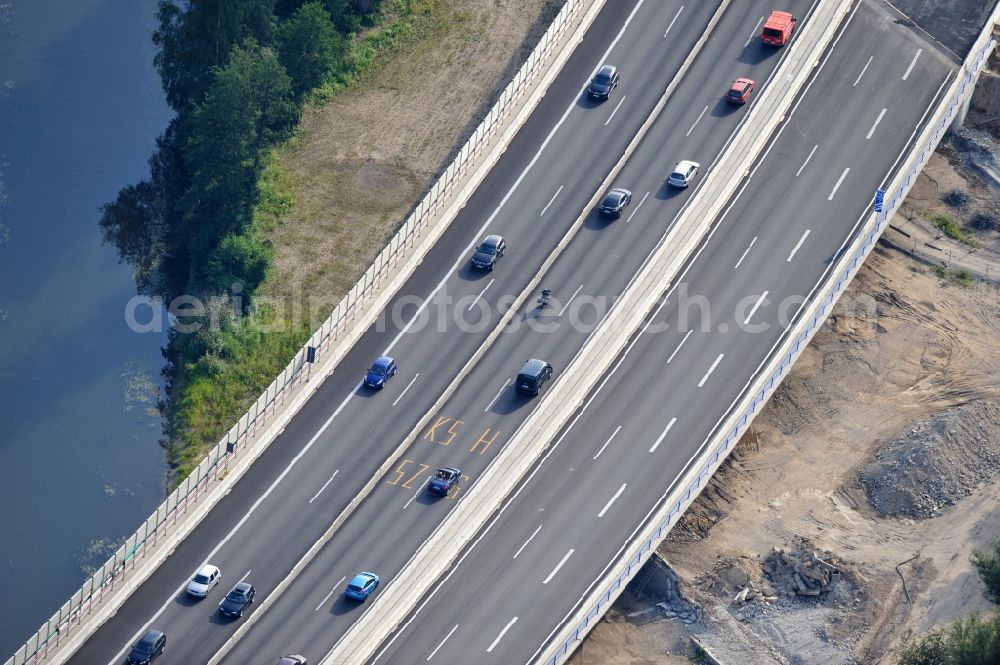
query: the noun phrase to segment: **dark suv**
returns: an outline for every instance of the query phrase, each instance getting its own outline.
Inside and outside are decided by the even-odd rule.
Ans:
[[[552,366],[544,361],[536,359],[529,359],[518,374],[515,386],[518,391],[524,393],[532,395],[538,395],[545,381],[551,378],[553,371]]]
[[[150,629],[143,636],[133,647],[129,653],[126,661],[127,665],[147,665],[152,662],[155,658],[163,653],[166,641],[165,634],[158,630]]]

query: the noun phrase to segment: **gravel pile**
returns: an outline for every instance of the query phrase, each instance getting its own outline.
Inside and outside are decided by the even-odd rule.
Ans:
[[[970,494],[984,482],[1000,473],[1000,405],[991,401],[978,401],[950,409],[922,422],[882,447],[860,473],[860,480],[872,505],[881,515],[915,519],[923,519],[939,515],[947,507]]]

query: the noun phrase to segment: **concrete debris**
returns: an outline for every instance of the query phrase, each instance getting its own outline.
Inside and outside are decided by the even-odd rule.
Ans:
[[[817,597],[832,590],[840,579],[840,571],[833,560],[823,560],[814,551],[806,550],[787,551],[783,549],[775,549],[765,560],[763,564],[764,575],[774,588],[775,596],[761,596],[770,603],[780,595],[788,597],[800,596]],[[750,597],[749,588],[744,598]]]
[[[882,447],[860,473],[860,480],[873,507],[882,515],[907,519],[924,519],[935,516],[971,493],[986,481],[1000,474],[1000,404],[986,400],[981,400],[949,409],[919,423]]]

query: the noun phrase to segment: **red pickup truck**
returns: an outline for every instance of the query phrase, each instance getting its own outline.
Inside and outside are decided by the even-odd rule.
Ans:
[[[762,42],[767,45],[775,47],[781,47],[790,40],[796,24],[796,20],[791,13],[782,11],[773,10],[764,25],[760,37]]]

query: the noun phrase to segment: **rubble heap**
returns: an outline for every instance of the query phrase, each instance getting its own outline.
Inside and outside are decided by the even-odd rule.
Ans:
[[[786,551],[782,549],[775,549],[764,562],[763,571],[776,593],[787,597],[802,596],[816,597],[831,591],[841,578],[841,572],[834,563],[837,559],[823,560],[813,551],[804,550]]]
[[[939,515],[949,506],[969,495],[984,483],[1000,474],[1000,404],[987,400],[977,400],[942,412],[904,432],[880,448],[873,458],[860,472],[860,480],[873,507],[882,515],[901,518],[922,519]]]

